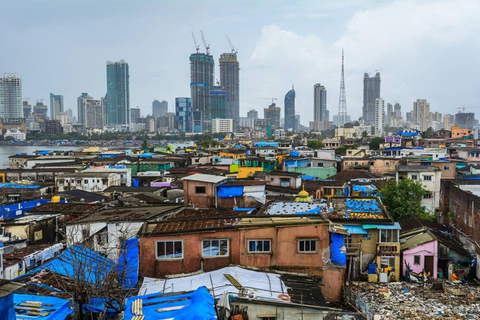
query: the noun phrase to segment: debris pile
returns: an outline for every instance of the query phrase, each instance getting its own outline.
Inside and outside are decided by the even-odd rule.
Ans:
[[[370,283],[366,283],[350,284],[345,290],[345,297],[347,301],[359,309],[369,319],[375,320],[392,319],[480,319],[480,288],[472,286],[448,284],[426,284],[423,288],[422,284],[412,284],[404,282],[397,282],[388,284]]]

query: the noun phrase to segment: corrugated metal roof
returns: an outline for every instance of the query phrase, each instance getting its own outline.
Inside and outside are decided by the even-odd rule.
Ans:
[[[227,177],[221,176],[212,175],[206,174],[201,174],[197,173],[199,174],[195,174],[182,178],[182,180],[193,181],[198,181],[212,183],[218,183],[227,179]]]
[[[356,225],[343,225],[343,227],[347,230],[349,234],[368,234],[368,233],[362,226]]]
[[[401,227],[399,223],[398,222],[394,222],[394,224],[388,225],[384,225],[378,224],[380,225],[374,224],[367,224],[363,225],[363,228],[366,229],[378,229],[397,230],[401,230]]]

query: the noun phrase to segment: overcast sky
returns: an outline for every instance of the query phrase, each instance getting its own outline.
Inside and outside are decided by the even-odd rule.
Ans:
[[[240,63],[240,114],[245,117],[247,111],[255,107],[263,117],[263,109],[270,102],[261,98],[276,97],[283,113],[283,98],[294,83],[296,94],[296,112],[300,114],[302,123],[307,124],[313,117],[313,85],[318,82],[326,86],[328,93],[328,107],[331,117],[337,114],[341,63],[341,49],[345,48],[345,64],[347,111],[355,119],[361,116],[363,93],[363,73],[380,70],[382,79],[381,94],[386,102],[400,102],[404,113],[412,109],[413,101],[419,98],[428,99],[432,110],[444,113],[457,113],[457,106],[480,107],[480,0],[419,1],[407,0],[391,1],[359,0],[347,1],[293,0],[251,1],[111,0],[44,0],[40,1],[0,0],[0,72],[16,72],[23,79],[23,96],[34,102],[41,98],[49,105],[49,93],[64,94],[65,108],[76,110],[76,98],[84,91],[98,99],[106,94],[106,62],[123,59],[129,63],[131,107],[140,106],[143,115],[151,114],[151,103],[154,98],[168,101],[170,110],[174,109],[174,97],[190,96],[189,55],[195,51],[190,31],[195,31],[199,43],[202,29],[216,61],[216,77],[218,77],[218,55],[230,50],[226,35],[231,39],[237,49]]]

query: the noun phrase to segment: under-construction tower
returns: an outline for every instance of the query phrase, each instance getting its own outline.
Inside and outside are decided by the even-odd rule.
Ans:
[[[214,84],[214,59],[209,51],[210,47],[206,42],[202,34],[202,38],[207,53],[201,53],[192,32],[197,52],[190,55],[191,77],[190,88],[191,86],[191,93],[193,117],[193,132],[201,132],[209,130],[211,125],[210,104],[210,91]]]
[[[221,54],[219,61],[220,67],[220,83],[222,87],[226,90],[227,94],[227,113],[226,118],[230,118],[234,120],[234,125],[238,126],[240,114],[239,109],[239,63],[237,59],[237,51],[228,37],[227,38],[231,48],[231,53],[225,53]]]
[[[348,122],[347,110],[346,99],[345,83],[344,76],[344,52],[342,48],[342,63],[341,72],[340,93],[339,98],[338,117],[337,124],[338,126],[342,126],[346,123]]]

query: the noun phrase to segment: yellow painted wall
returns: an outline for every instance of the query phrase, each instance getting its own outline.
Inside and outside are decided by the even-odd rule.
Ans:
[[[244,159],[246,158],[246,154],[244,153],[234,153],[224,152],[220,152],[219,155],[220,157],[236,159]]]
[[[247,178],[252,175],[256,172],[263,172],[263,168],[261,167],[242,167],[238,168],[238,173],[237,178],[241,179],[242,178]]]

